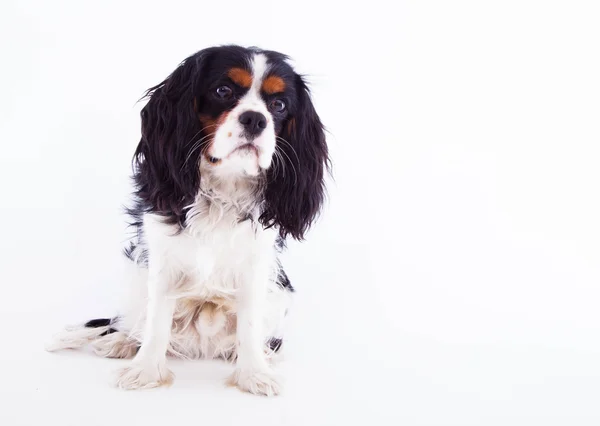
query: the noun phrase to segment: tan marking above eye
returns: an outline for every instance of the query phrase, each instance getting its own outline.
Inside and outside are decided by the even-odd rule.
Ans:
[[[286,87],[285,81],[281,77],[275,76],[269,76],[263,81],[262,85],[262,89],[265,93],[270,95],[272,94],[284,92]]]
[[[247,70],[240,68],[231,68],[227,74],[230,79],[235,83],[240,86],[244,88],[250,88],[252,84],[252,76]]]

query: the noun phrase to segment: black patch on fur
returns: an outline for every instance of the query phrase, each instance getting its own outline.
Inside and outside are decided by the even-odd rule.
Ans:
[[[109,326],[114,323],[114,319],[110,318],[102,318],[100,319],[93,319],[87,322],[84,326],[87,328],[97,328],[102,327]]]
[[[281,288],[291,292],[294,292],[295,290],[292,285],[286,273],[285,272],[282,267],[280,267],[278,273],[277,279],[277,283]]]
[[[84,327],[89,328],[97,328],[109,326],[115,323],[116,318],[101,318],[99,319],[93,319],[85,323]],[[118,330],[112,327],[109,328],[109,329],[103,332],[99,335],[100,337],[117,332]]]
[[[135,261],[134,254],[136,248],[136,244],[134,242],[130,242],[128,246],[123,249],[123,252],[124,254],[129,260],[134,261]]]
[[[137,262],[137,264],[147,266],[148,264],[148,251],[144,249],[145,250],[138,250],[138,246],[132,240],[128,246],[123,249],[123,252],[126,257],[133,262]],[[142,230],[141,226],[139,229]],[[138,242],[140,237],[138,237]]]
[[[269,348],[273,351],[277,353],[280,349],[282,345],[282,339],[276,338],[271,338],[268,343]]]
[[[117,332],[118,330],[114,328],[111,327],[106,331],[102,333],[99,335],[100,337]]]
[[[278,236],[275,243],[275,247],[277,251],[277,252],[282,253],[287,247],[286,240],[282,238],[282,237],[278,235]]]

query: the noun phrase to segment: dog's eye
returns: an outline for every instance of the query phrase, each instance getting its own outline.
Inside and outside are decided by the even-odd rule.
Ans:
[[[228,99],[232,96],[232,92],[233,93],[231,88],[227,86],[221,86],[216,89],[215,93],[218,98],[223,99]]]
[[[285,102],[280,99],[276,99],[271,102],[269,107],[271,111],[277,113],[281,113],[285,111],[286,107]]]

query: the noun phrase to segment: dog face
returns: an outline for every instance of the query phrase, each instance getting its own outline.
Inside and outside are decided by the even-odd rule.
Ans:
[[[324,195],[324,171],[328,166],[328,154],[323,127],[311,101],[308,89],[302,77],[296,73],[288,63],[285,55],[276,52],[237,46],[220,46],[202,50],[184,60],[167,79],[147,92],[149,101],[142,111],[142,138],[135,154],[137,194],[146,210],[161,213],[171,221],[184,221],[186,207],[192,203],[199,192],[201,178],[214,178],[222,182],[235,182],[246,179],[257,183],[257,200],[261,207],[260,221],[265,227],[277,226],[282,237],[290,235],[300,240],[320,209]]]
[[[195,106],[206,143],[203,147],[202,168],[222,178],[239,176],[244,174],[255,176],[271,166],[277,147],[277,140],[288,117],[296,108],[298,101],[296,94],[294,80],[294,72],[286,62],[262,53],[233,52],[224,51],[217,59],[208,64],[195,98]],[[280,144],[286,144],[286,139],[280,139]]]

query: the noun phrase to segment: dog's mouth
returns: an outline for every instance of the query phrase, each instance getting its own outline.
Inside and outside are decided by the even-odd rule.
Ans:
[[[247,143],[243,145],[242,145],[234,150],[233,152],[239,151],[240,152],[246,152],[253,151],[257,156],[258,154],[258,148],[255,144],[251,143]]]
[[[255,144],[251,143],[246,143],[239,146],[232,151],[227,155],[224,158],[228,159],[237,154],[242,156],[246,155],[253,154],[258,158],[260,153],[259,154],[259,149]],[[207,153],[206,158],[211,164],[217,164],[221,162],[223,158],[215,157]]]
[[[259,156],[259,152],[258,148],[255,144],[251,143],[246,143],[236,148],[227,156],[228,158],[236,154],[249,154],[254,153],[257,157]]]

